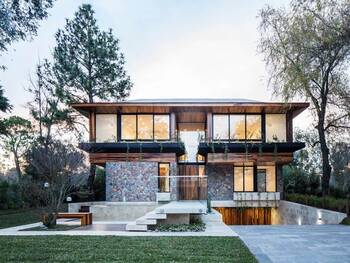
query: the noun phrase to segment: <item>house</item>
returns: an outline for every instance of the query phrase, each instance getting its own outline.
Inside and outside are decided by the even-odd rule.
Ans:
[[[300,103],[262,102],[244,99],[145,99],[109,103],[101,102],[95,103],[73,104],[72,107],[89,119],[90,140],[78,146],[89,154],[90,163],[105,167],[106,179],[106,202],[166,202],[180,200],[211,200],[211,205],[223,214],[224,221],[230,223],[269,223],[271,219],[271,208],[278,207],[278,203],[283,194],[283,173],[282,166],[292,161],[294,152],[303,148],[305,143],[293,141],[293,119],[308,107],[309,103]],[[240,207],[248,208],[240,218],[237,213],[243,213]]]

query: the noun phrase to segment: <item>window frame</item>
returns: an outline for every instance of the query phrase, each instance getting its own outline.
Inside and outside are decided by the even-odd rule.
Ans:
[[[256,192],[256,173],[256,166],[254,165],[234,165],[233,168],[233,192]],[[235,188],[235,169],[239,167],[239,168],[243,168],[243,191],[236,191]],[[253,190],[251,191],[246,191],[245,188],[245,168],[248,167],[252,169],[253,171]]]
[[[121,111],[120,116],[120,141],[131,142],[139,141],[142,142],[156,142],[161,141],[165,142],[166,141],[170,141],[171,131],[171,124],[170,113],[122,113]],[[138,136],[138,125],[139,127],[138,120],[138,115],[152,115],[153,124],[152,127],[152,138],[154,139],[139,139]],[[122,124],[121,120],[123,115],[135,115],[136,117],[136,139],[122,139],[123,134],[122,133]],[[163,115],[168,116],[169,122],[168,138],[166,139],[158,139],[156,140],[154,136],[155,130],[154,119],[155,115]]]
[[[94,122],[95,138],[94,142],[97,143],[115,143],[111,141],[112,142],[98,142],[97,139],[97,115],[115,115],[116,125],[116,141],[118,141],[119,135],[120,134],[119,131],[118,127],[119,119],[118,113],[95,113]],[[91,131],[88,132],[91,133]]]
[[[259,142],[263,143],[264,142],[265,134],[265,129],[263,128],[264,122],[264,118],[263,113],[212,113],[212,125],[211,130],[212,136],[212,140],[216,142],[220,141],[232,143],[238,142],[236,143],[245,142]],[[228,139],[223,140],[214,138],[214,115],[226,115],[228,119],[228,135],[229,135]],[[244,116],[245,128],[245,134],[244,139],[231,139],[231,123],[230,116],[233,115],[242,115]],[[260,135],[261,135],[260,139],[253,139],[247,140],[247,116],[250,115],[259,115],[260,117]]]
[[[170,162],[158,162],[158,193],[169,193],[171,192],[171,188],[170,175],[171,167]],[[160,191],[160,178],[163,178],[165,177],[168,177],[169,189],[169,191]],[[169,175],[167,176],[163,176],[161,177],[160,172],[160,166],[163,164],[167,164],[169,167]]]

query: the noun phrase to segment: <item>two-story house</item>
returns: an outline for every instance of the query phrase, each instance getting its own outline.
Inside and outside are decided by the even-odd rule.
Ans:
[[[81,143],[79,147],[89,153],[90,163],[106,167],[106,201],[117,202],[162,202],[176,200],[211,200],[211,205],[223,214],[225,222],[238,223],[245,223],[237,219],[237,207],[245,208],[276,207],[283,193],[283,181],[282,166],[292,161],[294,152],[305,147],[304,142],[293,142],[293,119],[308,107],[308,103],[294,103],[264,102],[242,99],[149,99],[145,100],[134,100],[112,103],[95,103],[75,104],[71,106],[89,119],[90,135],[89,142]],[[268,223],[270,215],[262,214],[262,223]],[[260,213],[253,209],[246,213]],[[252,216],[246,215],[250,221]]]

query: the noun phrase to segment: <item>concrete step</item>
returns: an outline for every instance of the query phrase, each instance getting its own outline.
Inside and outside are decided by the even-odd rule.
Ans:
[[[150,219],[145,216],[142,217],[135,220],[136,224],[141,225],[155,225],[157,224],[157,220],[155,219]]]
[[[133,223],[128,223],[126,226],[126,230],[129,231],[147,231],[147,225],[141,224],[140,225],[135,223],[136,222],[131,222]]]
[[[148,219],[166,219],[167,217],[167,215],[166,214],[156,213],[153,211],[151,212],[146,214],[145,217]]]

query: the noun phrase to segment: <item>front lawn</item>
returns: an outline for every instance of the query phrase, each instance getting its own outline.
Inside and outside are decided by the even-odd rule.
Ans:
[[[0,210],[0,229],[2,228],[6,228],[20,225],[33,223],[41,221],[40,220],[40,213],[38,210],[32,209],[19,209],[15,210]]]
[[[257,261],[239,238],[227,237],[137,237],[83,236],[22,236],[12,237],[0,236],[0,262],[124,262],[206,262],[210,263],[219,262],[257,262]]]

